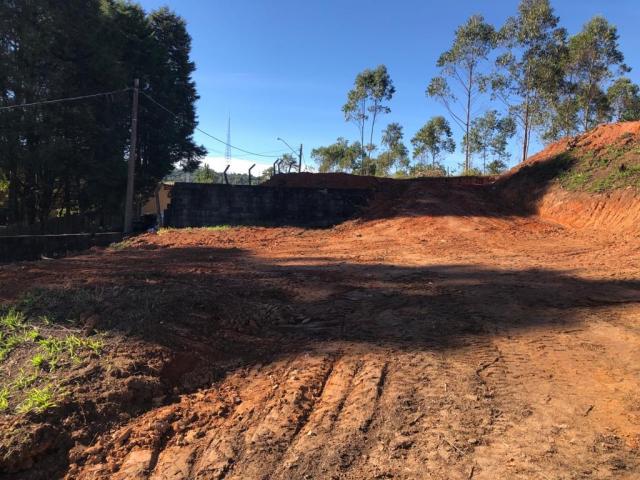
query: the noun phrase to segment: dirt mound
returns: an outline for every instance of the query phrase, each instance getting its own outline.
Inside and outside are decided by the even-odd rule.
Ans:
[[[583,134],[572,137],[567,137],[551,144],[541,151],[530,157],[503,175],[502,179],[510,177],[523,169],[542,162],[548,161],[562,154],[575,150],[577,154],[584,158],[598,153],[613,146],[621,146],[640,143],[640,121],[625,122],[602,125]]]
[[[640,233],[640,142],[640,122],[627,122],[600,126],[584,134],[558,141],[514,168],[498,179],[496,187],[500,198],[520,214],[535,215],[574,228],[591,228],[636,233]]]

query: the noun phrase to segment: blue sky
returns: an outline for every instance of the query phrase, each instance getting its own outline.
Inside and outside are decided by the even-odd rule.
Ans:
[[[194,76],[201,98],[198,104],[200,127],[221,138],[226,137],[227,114],[231,115],[231,143],[254,152],[280,153],[287,148],[275,138],[282,137],[295,148],[304,143],[305,163],[313,164],[310,155],[311,148],[332,143],[340,136],[353,140],[358,138],[357,127],[344,121],[341,108],[358,71],[385,63],[398,90],[390,104],[392,111],[380,121],[381,128],[393,120],[403,125],[407,147],[414,133],[433,115],[446,114],[443,108],[424,94],[427,83],[438,71],[435,65],[438,56],[450,46],[455,28],[475,13],[482,13],[491,24],[498,25],[516,12],[517,0],[462,0],[446,2],[434,2],[422,0],[232,0],[141,0],[141,4],[148,10],[166,5],[186,19],[193,42],[192,57],[198,67]],[[632,71],[630,76],[636,83],[640,82],[640,11],[638,0],[554,0],[553,4],[563,26],[574,34],[594,15],[601,14],[618,27],[621,48]],[[196,139],[210,149],[210,164],[220,170],[225,147],[198,133]],[[260,166],[272,161],[235,152],[231,170],[244,171],[254,161]],[[460,152],[446,161],[453,168],[460,160]],[[518,145],[514,143],[512,163],[516,161]],[[460,144],[461,133],[456,131],[456,139]]]

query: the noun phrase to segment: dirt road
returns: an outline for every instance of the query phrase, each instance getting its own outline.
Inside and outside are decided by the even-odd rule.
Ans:
[[[464,208],[438,211],[439,197],[421,196],[425,212],[416,205],[392,218],[351,222],[330,230],[235,228],[219,231],[172,231],[140,237],[125,248],[55,261],[3,267],[4,295],[9,299],[28,288],[55,285],[147,289],[165,301],[162,315],[145,321],[153,336],[126,332],[109,354],[132,357],[132,336],[148,358],[154,345],[170,346],[177,361],[158,375],[190,378],[192,388],[174,387],[174,393],[129,416],[111,417],[110,427],[86,440],[80,435],[69,455],[68,478],[81,479],[374,479],[640,479],[640,243],[637,236],[592,230],[577,231],[537,217],[464,214]],[[115,308],[102,317],[124,315]]]

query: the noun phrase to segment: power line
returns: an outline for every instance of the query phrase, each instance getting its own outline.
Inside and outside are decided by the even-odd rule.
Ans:
[[[38,102],[25,103],[16,105],[6,106],[0,107],[0,111],[20,108],[24,108],[41,105],[75,101],[103,96],[112,95],[125,92],[130,90],[130,87],[122,89],[113,91],[81,96],[61,98],[59,99],[38,101]]]
[[[193,123],[185,120],[158,102],[150,96],[144,92],[139,92],[145,97],[162,109],[184,123],[190,124],[194,129],[207,136],[229,147],[252,156],[255,156],[269,158],[279,158],[279,155],[267,155],[253,152],[234,146],[207,132],[197,126]]]
[[[130,91],[131,87],[121,89],[117,90],[86,95],[47,100],[0,107],[0,111],[11,110],[21,108],[25,108],[37,106],[83,100],[122,93]],[[191,124],[196,130],[228,147],[244,153],[248,156],[255,156],[267,158],[278,158],[282,155],[270,155],[273,151],[261,153],[252,152],[232,145],[228,142],[226,142],[203,130],[192,123],[186,121],[170,110],[161,104],[144,92],[140,92],[144,96],[171,115],[182,122]],[[235,158],[241,159],[246,155],[241,155]],[[216,153],[223,153],[216,151]]]

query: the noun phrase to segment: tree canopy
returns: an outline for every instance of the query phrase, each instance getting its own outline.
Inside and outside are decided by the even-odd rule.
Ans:
[[[419,159],[422,164],[427,157],[430,157],[432,166],[435,167],[442,153],[453,153],[456,146],[449,123],[443,116],[435,116],[428,121],[415,135],[411,141],[414,148],[413,153],[414,158]]]
[[[363,159],[374,150],[373,139],[377,117],[381,114],[390,113],[390,108],[383,102],[391,100],[395,92],[395,88],[385,65],[380,65],[374,69],[367,69],[357,75],[352,89],[348,92],[347,101],[342,109],[346,120],[354,122],[357,126],[360,134],[361,155]],[[369,124],[369,143],[365,145],[365,136],[367,128]]]
[[[78,101],[0,111],[0,176],[7,178],[7,205],[10,222],[32,222],[46,219],[49,215],[90,214],[101,220],[120,215],[126,180],[126,159],[129,148],[131,109],[131,92],[123,89],[132,85],[134,77],[140,79],[141,91],[175,113],[178,120],[141,96],[139,113],[138,150],[136,165],[136,191],[139,198],[153,191],[154,185],[178,164],[193,170],[206,151],[194,142],[192,135],[196,121],[195,102],[198,97],[191,76],[195,67],[190,58],[191,39],[181,18],[166,8],[147,13],[135,3],[111,0],[72,0],[61,2],[46,0],[0,2],[0,107],[114,91],[112,95],[100,96]]]

